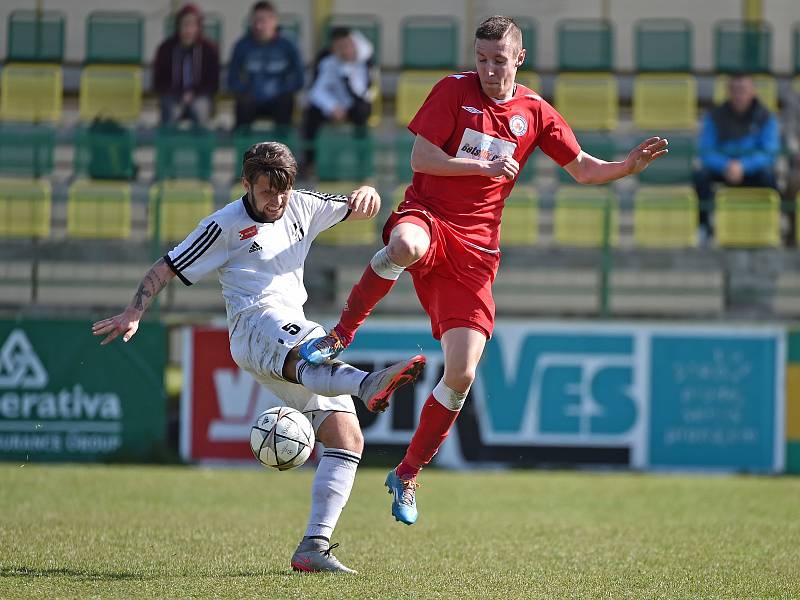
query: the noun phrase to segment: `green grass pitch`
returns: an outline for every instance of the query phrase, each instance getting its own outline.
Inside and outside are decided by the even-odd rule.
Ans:
[[[372,598],[800,598],[800,479],[518,471],[502,472],[424,472],[419,493],[420,520],[413,528],[397,524],[389,514],[390,499],[382,486],[384,470],[363,469],[335,535],[340,560],[361,572],[357,577],[292,574],[288,560],[305,527],[312,470],[282,473],[253,469],[108,466],[50,466],[5,464],[0,467],[0,598],[334,598],[342,600]]]

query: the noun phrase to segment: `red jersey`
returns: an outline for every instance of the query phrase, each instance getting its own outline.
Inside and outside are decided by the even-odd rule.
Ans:
[[[555,109],[532,90],[517,83],[513,98],[501,103],[495,102],[483,92],[476,71],[447,76],[436,84],[408,127],[411,132],[421,136],[454,157],[493,160],[503,155],[511,155],[519,164],[521,170],[537,146],[562,167],[579,156],[580,147],[571,129]],[[415,172],[412,181],[398,210],[423,208],[447,222],[459,234],[473,244],[492,250],[498,249],[500,220],[504,204],[517,180],[480,176],[438,176]]]

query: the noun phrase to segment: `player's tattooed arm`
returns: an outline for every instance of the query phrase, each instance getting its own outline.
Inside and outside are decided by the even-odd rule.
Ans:
[[[100,345],[106,345],[122,334],[126,343],[136,332],[143,314],[158,294],[169,282],[175,276],[162,257],[149,269],[142,279],[132,300],[122,313],[94,323],[92,327],[92,333],[96,336],[106,336]]]

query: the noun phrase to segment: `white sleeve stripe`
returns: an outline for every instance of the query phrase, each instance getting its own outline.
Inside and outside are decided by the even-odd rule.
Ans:
[[[203,255],[206,250],[213,245],[215,241],[219,238],[222,232],[221,228],[217,227],[211,231],[213,231],[210,238],[206,239],[201,245],[197,246],[193,252],[180,260],[179,262],[176,262],[176,267],[181,271],[187,268]]]
[[[207,225],[205,231],[201,234],[182,252],[177,256],[172,259],[176,264],[183,259],[186,255],[194,250],[198,246],[202,244],[213,231],[214,229],[220,227],[213,221]]]

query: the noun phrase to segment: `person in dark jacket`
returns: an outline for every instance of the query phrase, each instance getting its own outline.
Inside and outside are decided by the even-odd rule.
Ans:
[[[153,68],[153,89],[160,97],[162,124],[174,123],[182,119],[188,119],[197,125],[208,126],[211,114],[212,99],[219,86],[219,54],[215,43],[203,37],[203,16],[199,8],[192,4],[187,4],[180,9],[175,17],[175,33],[164,41],[157,50]]]
[[[700,213],[701,236],[710,236],[712,232],[710,215],[715,183],[720,182],[728,186],[776,187],[775,164],[780,148],[780,139],[777,118],[757,99],[752,78],[742,73],[731,77],[728,87],[729,98],[726,102],[713,108],[704,118],[699,143],[701,168],[695,172],[695,186],[701,204]]]
[[[294,108],[295,94],[303,87],[303,65],[298,48],[293,41],[282,35],[279,29],[279,19],[276,9],[270,2],[262,0],[254,4],[251,10],[250,31],[235,44],[228,71],[228,88],[234,93],[236,102],[236,127],[251,124],[254,120],[262,118],[272,119],[278,126],[289,126]]]

